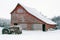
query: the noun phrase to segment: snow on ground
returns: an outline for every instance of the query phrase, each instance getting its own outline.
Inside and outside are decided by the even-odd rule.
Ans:
[[[10,34],[9,36],[8,34],[4,34],[3,36],[1,33],[0,33],[0,40],[60,40],[60,30],[56,30],[56,31],[47,31],[47,32],[42,32],[42,31],[26,31],[26,30],[23,30],[23,33],[22,34],[18,34],[18,35],[17,34],[16,35],[14,34],[13,35]],[[0,32],[2,31],[0,30]],[[1,28],[0,28],[1,29]]]
[[[0,34],[2,34],[2,31],[3,27],[0,27]]]

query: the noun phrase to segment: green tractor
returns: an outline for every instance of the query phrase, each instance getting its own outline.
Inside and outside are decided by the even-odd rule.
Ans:
[[[5,28],[2,30],[2,34],[21,34],[22,32],[22,30],[18,27],[8,27],[10,28]]]
[[[22,30],[21,26],[16,23],[13,24],[15,25],[11,27],[7,27],[2,30],[2,34],[22,34]]]

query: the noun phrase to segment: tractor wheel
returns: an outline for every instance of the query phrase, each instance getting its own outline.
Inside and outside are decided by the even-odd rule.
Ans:
[[[9,30],[7,29],[3,29],[2,32],[2,34],[9,34]]]

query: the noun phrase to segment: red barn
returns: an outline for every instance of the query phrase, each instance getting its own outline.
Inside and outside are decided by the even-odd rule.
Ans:
[[[11,25],[15,25],[13,24],[16,23],[22,27],[22,29],[27,30],[49,30],[47,29],[52,28],[56,27],[56,23],[49,19],[45,17],[39,12],[35,9],[34,8],[30,8],[18,3],[14,10],[11,12]]]

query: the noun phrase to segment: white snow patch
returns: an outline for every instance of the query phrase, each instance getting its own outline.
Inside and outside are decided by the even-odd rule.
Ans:
[[[0,27],[0,34],[2,34],[2,31],[3,27]]]

